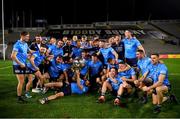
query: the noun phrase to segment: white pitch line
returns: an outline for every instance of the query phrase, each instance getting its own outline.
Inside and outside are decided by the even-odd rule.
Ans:
[[[0,68],[1,69],[6,69],[11,67],[13,66],[6,66],[8,67],[4,67]]]

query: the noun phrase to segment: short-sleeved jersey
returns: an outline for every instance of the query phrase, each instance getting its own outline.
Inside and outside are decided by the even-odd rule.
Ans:
[[[87,92],[88,91],[88,87],[85,85],[85,81],[80,79],[80,83],[83,87],[82,91],[78,86],[76,82],[75,84],[75,82],[71,83],[71,93],[74,94],[82,94]]]
[[[88,66],[90,71],[90,73],[89,71],[90,76],[94,76],[98,74],[102,71],[103,66],[101,62],[99,61],[96,62],[90,61]]]
[[[160,74],[166,75],[165,76],[165,78],[163,82],[164,85],[170,85],[170,83],[168,79],[168,70],[165,64],[161,63],[159,63],[155,65],[152,64],[148,66],[150,67],[148,67],[149,73],[147,77],[149,77],[153,79],[154,83],[156,83],[159,79]]]
[[[55,54],[56,46],[57,45],[52,44],[50,45],[48,45],[48,50],[51,52],[48,54],[53,55]]]
[[[121,77],[118,77],[114,78],[118,81],[116,83],[112,81],[114,80],[110,79],[112,78],[108,78],[107,80],[111,85],[113,89],[117,91],[119,88],[119,87],[122,83],[123,81],[119,78]]]
[[[104,59],[104,63],[107,64],[107,60],[110,58],[115,59],[115,55],[114,57],[113,52],[115,52],[115,50],[111,47],[107,47],[109,48],[100,48],[99,50],[101,54],[102,54]]]
[[[121,72],[118,73],[118,77],[124,77],[128,79],[129,79],[133,76],[135,76],[135,72],[133,68],[129,68],[131,69]]]
[[[26,60],[27,62],[29,48],[27,43],[20,40],[19,40],[14,44],[13,48],[13,52],[17,52],[16,58],[23,64],[26,65]],[[18,64],[14,61],[13,60],[13,65],[20,65]]]
[[[33,53],[32,56],[34,56],[34,63],[36,66],[37,67],[44,61],[45,57],[44,55],[41,55],[39,51],[37,51]],[[35,71],[35,69],[33,65],[29,62],[27,63],[27,67],[34,71]]]
[[[56,78],[59,77],[61,71],[66,71],[66,69],[65,65],[61,63],[57,63],[55,59],[55,58],[50,61],[50,65],[48,69],[48,74],[49,72],[50,77]]]
[[[63,54],[63,48],[60,48],[56,46],[56,47],[53,51],[53,53],[54,57],[61,56],[63,56],[64,52]]]
[[[121,41],[124,42],[125,50],[125,58],[131,58],[129,59],[133,58],[136,58],[136,53],[138,46],[142,45],[141,44],[136,38],[132,37],[133,38],[129,39],[126,38]]]
[[[151,63],[151,59],[149,57],[145,57],[143,58],[138,60],[137,65],[140,70],[142,75],[144,75],[144,74],[147,70],[148,67]]]

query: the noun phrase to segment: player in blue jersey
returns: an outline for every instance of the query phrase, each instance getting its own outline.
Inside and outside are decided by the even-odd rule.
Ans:
[[[59,88],[59,92],[56,93],[56,94],[40,99],[39,100],[40,103],[43,104],[47,103],[48,101],[56,99],[67,95],[74,94],[82,94],[87,92],[88,91],[88,87],[89,81],[87,80],[83,80],[80,78],[80,74],[79,70],[76,70],[75,73],[74,77],[72,78],[76,80],[76,82],[73,82],[69,85],[63,82],[53,83],[49,84],[51,83],[45,85],[45,86],[50,88],[51,87]]]
[[[17,90],[18,102],[20,103],[27,102],[23,99],[22,94],[22,90],[25,78],[27,61],[28,59],[28,51],[30,51],[27,43],[26,43],[29,39],[29,33],[24,31],[25,32],[21,32],[20,36],[20,40],[19,40],[14,44],[12,52],[11,57],[13,61],[13,70],[16,75],[16,76],[18,80]]]
[[[79,47],[81,47],[81,43],[78,39],[78,41],[76,41],[76,46],[72,48],[73,53],[72,58],[81,57],[81,54],[83,50],[83,49]]]
[[[89,67],[88,65],[89,69],[89,80],[91,85],[90,90],[96,90],[98,87],[96,81],[98,77],[99,79],[102,74],[103,69],[103,65],[102,64],[100,60],[99,62],[99,60],[96,53],[93,53],[91,57],[92,59],[93,60],[89,61]]]
[[[132,37],[132,33],[130,31],[126,30],[125,33],[125,38],[121,41],[124,42],[125,50],[125,59],[128,64],[133,67],[136,67],[137,65],[136,53],[137,49],[139,49],[143,50],[144,54],[145,52],[145,51],[143,47],[139,41],[134,37]]]
[[[43,44],[43,45],[40,46],[40,50],[32,53],[32,54],[29,60],[30,62],[27,63],[27,69],[29,70],[27,70],[31,80],[33,76],[33,74],[38,78],[40,86],[42,87],[44,78],[42,75],[41,71],[40,73],[39,65],[43,63],[41,62],[45,62],[45,57],[46,59],[45,55],[47,48],[47,46]],[[29,92],[30,88],[30,84],[31,85],[30,83],[28,88],[26,88],[26,92],[25,96],[28,98],[29,98],[31,97]],[[32,81],[31,82],[32,84]]]
[[[57,57],[52,59],[49,61],[49,65],[48,72],[47,72],[43,74],[44,80],[50,79],[49,80],[50,84],[45,84],[45,86],[43,89],[43,93],[46,93],[48,89],[48,87],[46,85],[48,85],[53,84],[57,82],[58,84],[61,80],[61,82],[64,81],[64,83],[66,78],[68,81],[68,78],[66,70],[67,70],[63,60],[62,56],[57,56]]]
[[[147,69],[149,69],[149,73],[147,77],[151,77],[152,78],[154,82],[153,85],[146,87],[143,88],[143,90],[148,92],[152,90],[153,90],[152,95],[152,99],[154,106],[155,104],[154,113],[159,113],[161,110],[162,103],[168,99],[173,96],[173,99],[175,99],[174,95],[169,96],[165,96],[165,94],[169,92],[171,88],[171,85],[168,79],[168,70],[165,64],[164,63],[160,63],[159,58],[159,54],[153,54],[151,55],[152,65]]]
[[[106,41],[102,40],[99,42],[99,46],[100,48],[98,53],[97,53],[99,56],[100,52],[103,56],[104,60],[104,65],[107,65],[107,60],[110,58],[112,58],[116,60],[117,62],[118,60],[118,55],[114,49],[111,47],[106,45],[108,44],[104,42]]]
[[[51,53],[53,54],[55,58],[60,55],[63,56],[64,52],[63,51],[63,46],[64,44],[62,40],[59,40],[57,43],[57,44],[53,52]]]
[[[120,92],[119,93],[119,88],[123,81],[117,76],[117,69],[113,67],[110,69],[109,75],[109,79],[108,77],[107,79],[103,84],[101,92],[101,95],[98,99],[100,103],[106,102],[105,101],[105,93],[108,91],[106,90],[110,90],[114,96],[118,96]]]
[[[138,58],[137,66],[136,70],[138,74],[142,75],[141,76],[138,80],[134,80],[136,81],[134,82],[137,88],[138,86],[139,90],[140,88],[141,90],[144,85],[146,86],[149,86],[153,84],[153,80],[150,78],[144,78],[144,74],[145,75],[149,65],[151,65],[151,59],[148,57],[146,57],[143,51],[144,50],[137,50],[136,54],[137,60]],[[141,97],[140,96],[139,101],[141,101],[141,103],[146,103],[148,98],[147,99],[147,94],[145,91],[143,94],[143,97]]]
[[[118,72],[118,78],[119,76],[122,81],[123,81],[122,86],[121,84],[118,90],[118,94],[115,100],[114,101],[114,105],[119,105],[121,104],[121,100],[122,96],[125,92],[128,93],[130,93],[131,92],[133,87],[134,87],[134,82],[136,79],[136,77],[134,69],[130,67],[125,63],[124,62],[120,62],[119,64],[119,68],[121,71],[122,72]]]
[[[48,47],[48,49],[46,53],[46,57],[47,56],[51,55],[50,56],[52,55],[53,56],[56,49],[56,38],[52,37],[49,42]]]

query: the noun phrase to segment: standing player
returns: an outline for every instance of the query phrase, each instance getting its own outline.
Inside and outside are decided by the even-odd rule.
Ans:
[[[125,38],[121,41],[124,42],[125,50],[125,59],[128,64],[133,67],[136,67],[137,65],[136,53],[137,49],[139,49],[143,50],[144,54],[145,52],[145,51],[143,47],[139,41],[134,37],[132,37],[132,35],[130,31],[126,30],[125,33]]]
[[[23,99],[22,94],[22,90],[25,78],[26,68],[26,63],[28,59],[28,51],[30,51],[30,50],[27,43],[26,43],[29,39],[29,33],[25,31],[24,31],[22,32],[21,32],[20,36],[20,40],[19,40],[14,44],[12,52],[11,57],[13,61],[13,70],[16,75],[16,76],[18,80],[17,90],[18,102],[20,103],[22,103],[27,102]]]

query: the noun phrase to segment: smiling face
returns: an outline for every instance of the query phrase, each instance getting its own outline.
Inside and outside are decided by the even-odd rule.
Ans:
[[[154,63],[154,65],[158,63],[159,61],[159,56],[155,54],[152,54],[151,57],[151,61],[153,65]]]
[[[116,75],[116,69],[115,68],[111,68],[109,74],[111,77],[115,77]]]

